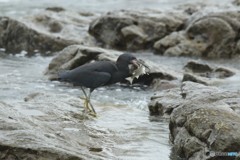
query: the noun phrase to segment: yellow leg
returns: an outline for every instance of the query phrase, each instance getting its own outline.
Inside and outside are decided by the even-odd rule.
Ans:
[[[91,115],[95,117],[96,117],[97,114],[96,113],[92,105],[88,99],[86,98],[80,97],[83,101],[84,99],[84,103],[82,104],[84,104],[84,108],[85,112],[88,111],[89,113],[89,115]]]

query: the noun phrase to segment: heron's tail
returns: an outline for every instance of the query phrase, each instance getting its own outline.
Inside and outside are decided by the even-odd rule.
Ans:
[[[68,81],[68,77],[69,71],[62,71],[58,72],[58,81],[62,81],[65,82],[63,81],[67,82]]]

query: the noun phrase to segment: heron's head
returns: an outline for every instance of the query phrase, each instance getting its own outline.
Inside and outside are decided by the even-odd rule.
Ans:
[[[131,54],[129,53],[123,53],[125,54],[120,55],[117,60],[117,62],[116,62],[119,69],[122,70],[129,70],[138,68],[139,64],[137,58]]]

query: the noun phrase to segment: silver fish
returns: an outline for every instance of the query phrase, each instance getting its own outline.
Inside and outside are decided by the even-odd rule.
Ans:
[[[134,78],[137,78],[138,80],[139,76],[146,74],[149,74],[150,70],[148,66],[146,66],[142,61],[139,65],[139,67],[133,71],[132,72],[132,76],[125,79],[127,80],[132,84]],[[148,69],[148,71],[145,70]]]

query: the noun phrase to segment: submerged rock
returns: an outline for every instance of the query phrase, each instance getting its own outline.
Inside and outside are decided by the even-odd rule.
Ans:
[[[156,11],[129,11],[123,10],[121,11],[110,12],[98,18],[91,23],[89,29],[89,33],[95,37],[97,41],[101,43],[101,46],[108,48],[112,48],[122,50],[134,50],[151,49],[154,42],[162,38],[172,32],[180,29],[186,19],[186,14],[180,12],[174,13],[176,12],[164,13]]]
[[[33,54],[37,51],[42,53],[58,51],[62,49],[71,44],[75,44],[77,42],[73,41],[59,38],[60,37],[55,37],[51,36],[38,32],[35,30],[16,20],[6,17],[0,17],[0,48],[5,48],[6,53],[19,53],[24,50],[25,51],[29,54]]]
[[[111,50],[104,49],[96,47],[91,47],[80,45],[73,45],[68,47],[67,47],[58,54],[50,63],[45,73],[51,80],[57,79],[58,75],[58,73],[62,71],[63,70],[70,70],[82,65],[86,63],[91,63],[92,61],[101,60],[105,60],[116,61],[118,57],[123,52],[119,52]],[[172,80],[176,79],[174,71],[168,70],[168,68],[167,67],[156,64],[148,60],[144,60],[149,67],[150,69],[150,73],[139,77],[138,79],[134,79],[133,83],[141,83],[147,85],[151,85],[153,82],[153,80],[162,79],[168,80]]]
[[[238,152],[240,145],[240,118],[239,114],[240,100],[240,93],[223,90],[213,87],[205,86],[200,84],[189,82],[184,82],[181,88],[176,88],[159,92],[151,98],[151,102],[149,105],[150,114],[162,115],[170,117],[170,122],[169,126],[170,130],[170,138],[173,145],[174,154],[176,154],[182,158],[192,159],[193,160],[215,158],[211,153],[216,152]]]

